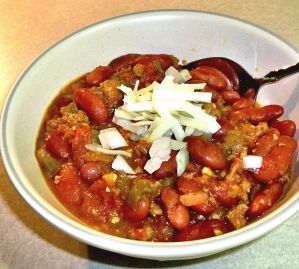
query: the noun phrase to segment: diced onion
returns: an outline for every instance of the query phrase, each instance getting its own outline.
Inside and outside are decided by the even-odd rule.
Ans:
[[[171,139],[168,137],[163,137],[159,139],[158,139],[153,142],[151,147],[149,151],[149,154],[151,158],[158,158],[162,160],[163,161],[167,161],[170,157],[171,147],[170,142],[171,144]]]
[[[122,156],[118,155],[117,156],[113,162],[112,163],[112,168],[118,171],[122,171],[128,174],[136,174],[136,173],[126,161]]]
[[[93,143],[91,144],[86,144],[85,147],[88,150],[95,152],[99,152],[110,155],[122,155],[127,157],[131,157],[133,155],[130,152],[122,150],[116,150],[106,149],[102,148],[99,144]]]
[[[243,168],[246,169],[256,169],[261,168],[263,160],[264,159],[260,156],[252,155],[248,155],[244,157],[243,158]]]
[[[187,69],[184,69],[180,71],[180,77],[182,78],[183,82],[185,82],[192,78],[191,74],[190,73]]]
[[[182,141],[179,141],[172,139],[171,138],[170,143],[171,149],[176,151],[186,147],[187,145],[187,143]]]
[[[138,141],[140,138],[140,136],[134,133],[132,133],[130,137],[131,140],[134,141]]]
[[[188,150],[185,148],[181,148],[183,149],[180,149],[176,156],[177,170],[177,175],[180,176],[183,174],[186,168],[189,161],[189,157]]]
[[[185,81],[182,81],[180,74],[180,72],[172,66],[171,66],[165,71],[165,75],[168,76],[172,76],[174,78],[174,82],[176,83],[180,83]]]
[[[161,159],[157,158],[151,158],[153,159],[149,159],[146,163],[144,167],[144,168],[147,172],[151,174],[160,168],[161,165],[163,161]]]
[[[175,68],[172,66],[171,66],[165,71],[165,75],[168,76],[172,76],[174,78],[173,81],[178,84],[183,83],[187,81],[192,78],[191,74],[190,73],[187,69],[182,69],[184,70],[179,71]]]
[[[151,174],[155,171],[159,169],[162,163],[163,162],[169,160],[170,156],[171,148],[171,139],[168,137],[161,137],[153,142],[151,147],[149,151],[149,156],[150,154],[151,159],[148,160],[144,167],[144,168],[147,172]]]
[[[109,128],[101,130],[98,136],[99,139],[103,148],[106,149],[114,149],[122,147],[128,146],[127,142],[126,141],[115,127],[111,127],[113,128]]]

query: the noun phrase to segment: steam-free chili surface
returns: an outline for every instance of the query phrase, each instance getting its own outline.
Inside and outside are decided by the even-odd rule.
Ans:
[[[149,157],[150,142],[142,138],[136,139],[133,134],[112,122],[114,109],[123,104],[123,93],[117,88],[122,84],[134,88],[136,81],[140,81],[139,88],[145,87],[155,81],[161,82],[165,75],[165,70],[172,66],[179,70],[178,59],[169,55],[146,55],[128,54],[115,59],[107,66],[100,66],[66,86],[53,101],[47,111],[37,141],[36,156],[51,188],[63,205],[87,225],[105,233],[132,239],[151,241],[182,241],[200,239],[219,235],[243,227],[253,220],[261,216],[275,204],[282,194],[284,186],[289,182],[293,154],[298,143],[292,138],[297,128],[292,120],[279,121],[278,118],[283,115],[283,108],[278,105],[255,107],[252,98],[252,89],[249,89],[246,97],[240,97],[231,80],[223,72],[212,66],[201,66],[191,71],[192,78],[185,83],[207,82],[204,91],[212,92],[213,103],[202,105],[205,110],[215,117],[222,128],[211,136],[190,136],[185,138],[190,158],[186,170],[181,176],[177,176],[176,152],[172,150],[170,159],[162,163],[161,167],[151,175],[143,168]],[[124,149],[132,153],[132,157],[124,157],[136,173],[132,175],[112,169],[111,165],[116,156],[87,150],[85,144],[98,143],[98,132],[109,127],[116,127],[129,145]],[[249,154],[263,157],[262,168],[247,171],[243,167],[242,158]]]

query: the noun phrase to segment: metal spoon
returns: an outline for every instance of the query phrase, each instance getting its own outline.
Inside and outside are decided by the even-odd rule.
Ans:
[[[246,92],[249,88],[253,88],[255,90],[255,94],[254,99],[256,99],[259,90],[262,85],[275,82],[289,75],[299,72],[299,63],[296,64],[283,69],[275,70],[270,72],[261,78],[256,78],[252,76],[240,65],[234,61],[227,58],[221,57],[211,57],[193,61],[181,67],[190,71],[200,66],[206,66],[213,67],[217,69],[227,76],[231,83],[234,90],[238,91],[241,96],[244,96]]]

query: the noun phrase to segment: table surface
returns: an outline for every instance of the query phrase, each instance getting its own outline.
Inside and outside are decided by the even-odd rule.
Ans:
[[[213,1],[169,0],[159,1],[149,0],[145,1],[129,0],[120,1],[114,0],[50,0],[36,1],[32,0],[18,1],[0,0],[0,109],[8,92],[22,70],[37,56],[48,47],[72,32],[89,24],[108,18],[122,14],[145,10],[168,9],[189,9],[219,13],[243,19],[267,29],[278,35],[298,49],[299,45],[299,0],[272,0],[250,1],[220,0]],[[220,268],[239,268],[299,268],[299,213],[294,216],[278,228],[259,239],[240,247],[208,257],[187,261],[158,262],[132,258],[93,248],[71,238],[50,225],[33,211],[18,194],[10,182],[0,160],[0,269],[9,268],[117,268]]]

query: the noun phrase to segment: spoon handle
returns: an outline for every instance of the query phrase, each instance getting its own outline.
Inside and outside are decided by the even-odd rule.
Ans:
[[[299,61],[297,64],[290,66],[284,69],[277,70],[269,72],[264,78],[265,78],[267,82],[273,82],[292,74],[299,72]]]

